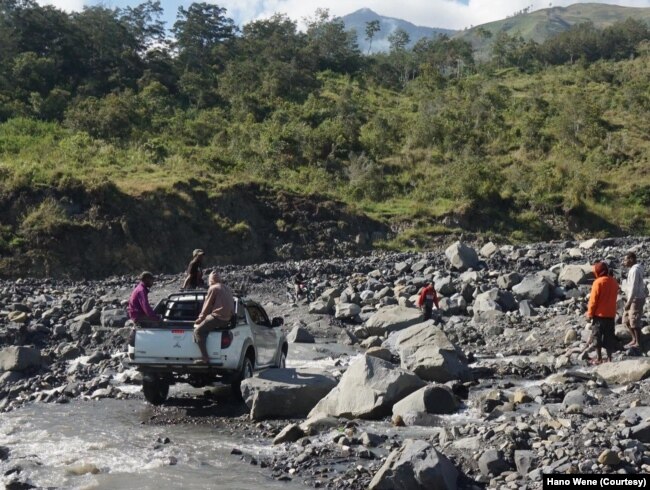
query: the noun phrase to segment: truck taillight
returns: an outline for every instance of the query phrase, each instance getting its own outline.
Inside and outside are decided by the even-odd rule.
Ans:
[[[134,347],[135,345],[136,330],[134,329],[132,329],[129,335],[128,341],[128,345]]]
[[[225,349],[229,347],[231,345],[233,338],[232,332],[228,330],[229,331],[226,331],[222,332],[221,341],[221,349]]]

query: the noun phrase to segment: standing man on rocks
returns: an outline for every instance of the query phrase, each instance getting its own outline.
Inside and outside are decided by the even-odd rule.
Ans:
[[[161,320],[160,316],[155,313],[150,305],[148,298],[149,289],[154,285],[154,277],[151,272],[145,271],[140,276],[140,283],[135,287],[130,296],[127,309],[129,318],[137,324],[144,326],[159,323]]]
[[[589,298],[587,317],[592,321],[592,332],[597,358],[594,364],[598,364],[602,363],[602,347],[606,350],[608,362],[612,362],[612,354],[616,345],[615,330],[615,320],[617,308],[616,304],[619,287],[618,282],[614,278],[609,275],[609,267],[603,262],[597,262],[593,267],[593,271],[596,279],[593,283]]]
[[[186,271],[186,276],[183,282],[182,289],[191,289],[191,290],[204,287],[203,274],[202,268],[204,255],[204,251],[201,249],[195,249],[192,255],[192,259],[189,264]]]
[[[644,273],[643,267],[637,263],[637,258],[635,252],[630,252],[624,257],[623,264],[629,269],[625,291],[627,299],[624,309],[623,324],[628,328],[632,335],[632,341],[624,347],[628,348],[639,348],[641,344],[641,333],[643,310],[647,294],[646,286],[643,279]]]
[[[223,283],[218,273],[214,270],[209,276],[209,286],[201,312],[194,325],[194,339],[198,346],[201,354],[201,359],[194,362],[197,364],[209,364],[209,357],[206,346],[208,334],[214,330],[227,327],[235,314],[233,293],[231,289]]]
[[[432,318],[433,305],[435,304],[436,308],[439,309],[439,303],[436,291],[433,282],[430,281],[425,288],[423,288],[418,299],[417,304],[419,308],[424,310],[424,322]]]

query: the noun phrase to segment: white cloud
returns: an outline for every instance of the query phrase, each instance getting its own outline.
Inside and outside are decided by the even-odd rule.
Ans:
[[[38,3],[42,5],[52,5],[58,8],[67,12],[78,11],[82,10],[85,3],[84,0],[39,0]]]
[[[226,7],[230,16],[243,24],[250,20],[267,17],[277,12],[285,13],[291,18],[299,21],[312,15],[318,7],[327,7],[333,15],[342,16],[364,7],[370,8],[382,15],[406,20],[418,25],[458,29],[501,19],[533,4],[533,10],[549,7],[549,0],[510,0],[506,1],[484,0],[470,0],[468,5],[449,0],[411,0],[399,2],[392,0],[330,0],[326,2],[322,0],[218,0],[219,5]],[[650,0],[590,0],[590,3],[604,3],[636,7],[650,7]],[[565,6],[580,2],[573,0],[554,0],[552,6]]]

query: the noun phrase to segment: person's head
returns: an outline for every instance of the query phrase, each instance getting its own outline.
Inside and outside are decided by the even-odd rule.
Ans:
[[[605,262],[596,262],[593,267],[594,273],[596,277],[602,277],[608,275],[609,268]]]
[[[623,264],[627,267],[631,267],[637,263],[637,258],[635,253],[634,252],[630,252],[625,255],[625,256],[623,260]]]
[[[196,249],[193,251],[192,258],[198,260],[202,260],[204,255],[204,251],[201,249]]]
[[[140,275],[140,279],[143,284],[148,288],[152,287],[154,283],[154,277],[152,273],[147,271],[145,271]]]
[[[209,284],[212,285],[217,283],[220,282],[221,279],[219,273],[215,270],[216,271],[212,271],[209,276]]]

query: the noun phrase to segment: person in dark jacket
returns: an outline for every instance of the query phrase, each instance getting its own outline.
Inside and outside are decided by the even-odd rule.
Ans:
[[[439,303],[436,291],[433,282],[429,282],[426,287],[423,288],[419,296],[417,303],[418,307],[424,311],[424,320],[426,321],[432,318],[433,305],[435,304],[436,308],[439,308]]]
[[[203,271],[202,269],[204,253],[202,249],[195,249],[193,252],[193,256],[186,270],[186,275],[181,289],[189,289],[191,290],[201,288],[205,286],[203,279]]]

